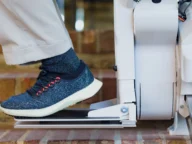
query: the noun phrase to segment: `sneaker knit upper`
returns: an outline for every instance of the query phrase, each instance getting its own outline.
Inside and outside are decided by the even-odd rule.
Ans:
[[[75,93],[81,90],[86,87],[93,82],[94,78],[91,72],[84,62],[80,61],[80,64],[76,72],[71,75],[68,75],[59,73],[55,73],[47,72],[44,74],[39,76],[38,80],[37,81],[38,85],[35,85],[32,90],[28,90],[28,91],[19,95],[14,96],[5,101],[1,104],[1,107],[8,109],[13,109],[22,110],[27,109],[25,110],[34,109],[40,109],[48,107],[58,102]],[[51,76],[56,79],[50,79],[50,82],[48,78],[47,79],[47,81],[43,81],[47,78]]]

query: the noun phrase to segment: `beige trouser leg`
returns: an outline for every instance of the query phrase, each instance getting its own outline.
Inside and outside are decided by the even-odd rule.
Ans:
[[[37,61],[55,56],[63,53],[73,47],[71,40],[67,31],[58,13],[58,9],[55,6],[53,0],[0,0],[0,44],[2,45],[3,49],[4,56],[7,64],[11,65],[18,64],[22,64]]]

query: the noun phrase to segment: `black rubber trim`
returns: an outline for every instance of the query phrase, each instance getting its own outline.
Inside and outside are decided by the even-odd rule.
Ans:
[[[161,0],[152,0],[152,2],[158,4],[156,3],[161,3]]]

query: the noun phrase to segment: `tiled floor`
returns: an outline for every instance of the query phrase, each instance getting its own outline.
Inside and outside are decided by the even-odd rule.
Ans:
[[[173,121],[142,121],[138,122],[137,128],[115,129],[26,129],[13,129],[14,122],[13,118],[4,114],[0,111],[0,144],[48,144],[88,144],[127,144],[183,144],[192,144],[189,136],[172,136],[167,133],[167,128],[172,125]],[[87,107],[87,105],[80,104],[72,107],[80,108]]]
[[[40,144],[78,144],[107,144],[162,144],[191,144],[190,138],[187,136],[170,136],[167,131],[167,127],[169,127],[172,123],[172,121],[145,121],[139,122],[137,128],[115,129],[48,129],[32,129],[28,130],[22,129],[13,129],[13,124],[14,122],[12,118],[8,116],[4,116],[1,112],[0,117],[0,128],[1,126],[0,135],[0,144]]]
[[[100,130],[96,129],[98,130],[25,130],[14,130],[0,131],[0,143],[16,143],[35,144],[39,144],[37,143],[44,144],[49,143],[53,144],[64,143],[81,143],[85,144],[92,143],[101,143],[105,144],[112,143],[116,143],[120,144],[121,143],[125,144],[140,143],[163,144],[167,143],[172,144],[186,144],[190,143],[190,139],[188,137],[178,136],[169,136],[166,131],[163,130],[159,131],[152,129],[134,129],[112,130]]]

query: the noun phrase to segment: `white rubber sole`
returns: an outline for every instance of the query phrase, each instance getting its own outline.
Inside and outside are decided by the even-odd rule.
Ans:
[[[27,117],[43,117],[51,115],[59,111],[69,107],[70,106],[75,105],[77,103],[90,98],[96,94],[99,91],[103,84],[99,81],[96,79],[94,79],[94,80],[90,85],[83,89],[77,92],[61,101],[49,107],[43,108],[44,109],[39,109],[21,110],[7,109],[0,107],[1,110],[5,113],[12,116]]]

